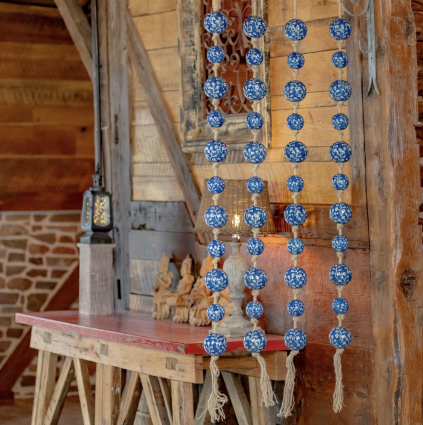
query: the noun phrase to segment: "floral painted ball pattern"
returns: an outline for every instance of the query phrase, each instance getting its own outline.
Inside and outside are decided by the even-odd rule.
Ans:
[[[221,47],[217,46],[212,46],[208,48],[207,53],[207,59],[212,63],[219,63],[223,61],[225,57],[225,55],[224,51]]]
[[[293,226],[303,225],[307,218],[307,212],[305,208],[301,205],[297,204],[291,204],[285,209],[284,214],[285,221],[290,225]]]
[[[344,190],[348,188],[349,184],[349,180],[347,176],[343,174],[336,174],[332,179],[332,185],[335,190]]]
[[[227,156],[227,152],[228,152],[226,144],[220,141],[214,140],[213,140],[206,145],[204,149],[204,153],[207,160],[213,162],[221,162],[225,160]]]
[[[226,250],[224,243],[218,240],[212,240],[208,245],[207,249],[209,254],[213,257],[222,257],[224,254]]]
[[[218,194],[223,192],[225,188],[225,183],[223,179],[217,176],[214,176],[208,180],[207,186],[209,191],[214,194]]]
[[[352,93],[352,90],[350,85],[347,81],[343,80],[336,80],[330,85],[329,92],[330,97],[334,100],[338,102],[340,102],[347,101],[350,97]]]
[[[305,245],[303,241],[299,238],[292,238],[288,241],[287,248],[288,252],[293,255],[299,255],[304,251]]]
[[[345,52],[339,51],[337,52],[335,52],[332,57],[332,64],[337,68],[345,68],[348,64],[349,60],[348,56]]]
[[[228,22],[226,16],[222,13],[218,11],[214,12],[212,12],[207,14],[204,19],[204,26],[207,31],[213,34],[222,34],[227,28]]]
[[[305,333],[305,332],[300,329],[291,329],[285,334],[284,341],[286,346],[291,350],[301,350],[306,346],[307,342],[307,337]]]
[[[263,253],[264,249],[264,245],[263,241],[257,238],[251,238],[247,243],[246,249],[250,255],[260,255]]]
[[[348,117],[344,114],[342,113],[338,113],[332,117],[332,126],[337,130],[344,130],[348,127],[349,121]]]
[[[256,301],[252,301],[247,304],[246,309],[246,313],[248,317],[257,319],[261,317],[264,311],[263,305],[260,302]]]
[[[209,207],[204,214],[205,222],[209,227],[216,228],[220,228],[227,224],[228,219],[228,215],[225,209],[219,206],[215,205]]]
[[[267,92],[267,88],[265,84],[260,80],[256,78],[254,78],[249,80],[244,84],[243,89],[244,94],[247,99],[251,101],[256,101],[260,100],[264,98]]]
[[[255,330],[250,331],[245,334],[244,338],[244,346],[249,352],[256,353],[263,351],[265,349],[267,342],[265,334],[263,332]]]
[[[264,183],[262,179],[256,176],[254,176],[249,179],[248,180],[246,185],[247,189],[250,193],[257,194],[261,193],[264,189]]]
[[[258,290],[264,288],[267,282],[267,275],[263,270],[259,268],[254,267],[247,270],[247,271],[244,276],[244,280],[247,287],[252,290]]]
[[[349,222],[351,220],[352,216],[352,212],[351,207],[347,204],[343,202],[339,202],[332,205],[329,212],[330,214],[330,219],[336,223],[339,224],[345,224]]]
[[[333,21],[332,21],[329,27],[329,31],[331,36],[337,40],[344,40],[348,39],[351,34],[351,28],[350,24],[344,19],[340,18]]]
[[[305,309],[303,302],[299,300],[292,300],[288,303],[287,307],[288,313],[293,316],[299,317],[300,316],[304,313]]]
[[[329,341],[332,346],[336,348],[344,348],[348,346],[351,342],[351,334],[346,328],[342,327],[334,327],[336,328],[332,329],[329,335]]]
[[[298,41],[302,40],[306,37],[307,33],[307,28],[306,24],[302,21],[298,19],[292,19],[286,23],[284,29],[286,37],[290,40],[294,41]]]
[[[336,298],[332,303],[332,307],[333,311],[337,314],[345,314],[348,312],[349,308],[349,304],[347,300],[345,298],[339,297],[340,298]]]
[[[337,264],[331,268],[329,273],[329,277],[332,283],[342,286],[346,285],[351,281],[352,277],[352,273],[350,269],[347,265],[343,264]]]
[[[284,88],[284,95],[287,100],[293,102],[298,102],[302,101],[305,97],[307,93],[306,87],[305,86],[302,82],[295,80],[294,80],[287,83]]]
[[[299,69],[303,67],[305,62],[304,56],[300,53],[296,52],[293,52],[289,54],[287,58],[287,62],[288,66],[292,69]]]
[[[226,94],[228,90],[228,85],[226,81],[222,78],[220,77],[212,77],[208,79],[207,79],[205,83],[204,84],[204,91],[206,95],[210,98],[215,99],[219,99],[223,98]]]
[[[214,355],[218,356],[222,354],[226,351],[227,347],[227,341],[225,337],[223,335],[215,333],[210,333],[212,334],[207,335],[204,341],[204,350],[210,355]]]
[[[246,37],[254,38],[258,38],[262,37],[265,33],[267,28],[265,21],[260,17],[256,16],[249,16],[244,22],[243,27],[244,33],[248,36]]]
[[[222,320],[224,318],[225,312],[224,308],[221,305],[217,304],[212,304],[208,307],[207,312],[207,316],[210,320],[214,322],[218,322]]]
[[[259,49],[255,48],[251,48],[253,49],[249,49],[246,53],[246,60],[249,65],[259,65],[263,62],[264,56],[262,52]]]
[[[336,142],[330,147],[329,152],[332,161],[339,163],[344,163],[349,161],[351,157],[352,153],[351,147],[348,143],[341,141],[337,142]]]
[[[263,227],[267,220],[267,214],[263,207],[256,206],[252,206],[248,208],[247,208],[244,214],[244,219],[247,225],[254,228],[258,228]]]
[[[297,141],[293,141],[287,144],[284,151],[287,160],[294,163],[299,163],[303,162],[306,158],[308,153],[307,147],[301,142]]]
[[[287,125],[289,129],[294,131],[303,129],[304,123],[304,119],[301,115],[297,113],[292,113],[294,114],[290,114],[287,118]]]
[[[332,246],[335,251],[339,252],[343,252],[347,250],[349,246],[349,242],[347,238],[345,236],[341,235],[338,235],[334,237],[332,241]]]
[[[205,279],[205,284],[207,288],[208,289],[213,292],[220,292],[224,290],[228,285],[228,278],[226,274],[223,270],[217,269],[212,269],[206,274]]]
[[[265,160],[267,153],[265,146],[262,143],[253,141],[253,142],[248,143],[244,148],[243,152],[245,160],[249,163],[256,164],[262,163]]]
[[[258,130],[262,128],[264,121],[262,115],[256,112],[252,112],[247,115],[246,122],[248,127],[253,130]]]
[[[289,177],[286,184],[287,184],[287,187],[290,192],[301,192],[304,187],[304,183],[303,179],[299,176],[295,175]]]
[[[287,286],[291,288],[292,289],[299,289],[303,287],[306,283],[307,281],[307,275],[305,271],[301,268],[299,267],[292,267],[285,272],[284,276],[284,280]]]
[[[225,120],[224,116],[220,111],[214,110],[207,115],[207,121],[209,125],[213,128],[220,128],[224,124]]]

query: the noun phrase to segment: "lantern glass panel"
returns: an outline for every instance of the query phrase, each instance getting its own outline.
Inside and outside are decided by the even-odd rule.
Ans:
[[[85,226],[89,226],[90,224],[90,215],[92,204],[92,198],[89,196],[85,196],[83,208],[82,221],[82,225]]]
[[[110,198],[103,194],[99,194],[94,196],[94,213],[93,222],[95,226],[100,227],[106,227],[110,225],[111,216],[110,211]]]

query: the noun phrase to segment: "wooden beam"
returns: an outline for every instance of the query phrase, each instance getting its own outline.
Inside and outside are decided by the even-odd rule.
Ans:
[[[93,397],[92,395],[90,379],[88,370],[87,361],[75,357],[74,362],[75,372],[78,389],[78,393],[80,401],[83,420],[84,425],[94,425],[94,411],[95,413]],[[102,374],[97,371],[97,377]]]
[[[140,377],[143,390],[146,397],[147,403],[149,410],[150,415],[153,425],[170,425],[170,421],[168,415],[166,406],[161,390],[159,381],[157,377],[149,375],[144,374],[140,374]]]
[[[251,408],[241,383],[240,377],[238,375],[223,371],[221,372],[224,380],[230,399],[232,405],[234,409],[238,424],[243,425],[252,425],[252,421]]]
[[[142,388],[141,385],[139,375],[137,372],[128,371],[127,373],[130,373],[130,377],[125,386],[124,391],[122,397],[122,401],[118,420],[116,425],[133,425],[141,395]]]

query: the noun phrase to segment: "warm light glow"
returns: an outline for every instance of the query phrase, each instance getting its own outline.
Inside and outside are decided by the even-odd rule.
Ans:
[[[85,199],[85,202],[83,216],[83,225],[88,226],[90,223],[90,218],[91,202],[91,198],[87,196]]]
[[[109,197],[101,195],[96,195],[94,199],[94,215],[93,220],[95,225],[99,227],[107,227],[110,223],[110,202]]]
[[[238,229],[240,225],[241,219],[240,220],[240,215],[236,214],[235,214],[233,219],[232,221],[232,225],[236,228],[234,229]]]

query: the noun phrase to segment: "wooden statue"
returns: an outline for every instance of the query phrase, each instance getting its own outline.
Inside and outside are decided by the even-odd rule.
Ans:
[[[174,316],[173,314],[172,320],[177,323],[181,323],[188,322],[189,318],[190,295],[194,282],[194,278],[191,274],[192,260],[188,254],[182,263],[181,270],[181,278],[178,285],[176,293],[172,296],[166,299],[169,306],[176,306],[176,310]]]
[[[153,301],[154,307],[154,311],[152,317],[159,320],[167,318],[170,316],[170,307],[166,302],[169,297],[173,295],[169,288],[171,287],[173,278],[173,273],[169,271],[169,265],[170,259],[164,252],[159,264],[159,272],[156,277],[156,281],[153,290],[155,293]]]

